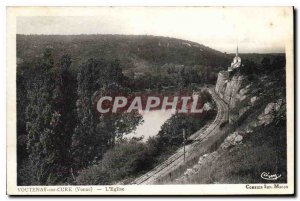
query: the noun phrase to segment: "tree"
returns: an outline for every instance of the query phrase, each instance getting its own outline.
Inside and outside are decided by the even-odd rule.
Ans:
[[[18,64],[17,71],[16,79],[17,85],[17,91],[16,96],[17,94],[17,163],[18,181],[18,185],[24,183],[25,181],[26,180],[19,175],[26,175],[21,173],[24,169],[24,166],[26,162],[26,159],[28,159],[28,154],[26,148],[27,139],[26,124],[26,107],[28,102],[27,97],[27,80],[29,81],[30,79],[26,79],[28,75],[29,70],[25,65],[19,66]]]
[[[54,110],[60,114],[60,121],[56,127],[57,133],[60,133],[61,137],[58,145],[61,152],[61,157],[62,159],[61,164],[68,169],[63,171],[70,176],[71,172],[70,168],[73,162],[71,156],[70,147],[71,149],[71,139],[77,122],[76,109],[75,111],[76,105],[77,95],[76,90],[77,86],[76,79],[70,72],[70,67],[72,62],[69,55],[63,55],[60,61],[60,67],[55,69],[55,87],[53,95],[54,95],[53,106]]]
[[[261,69],[264,70],[262,71],[266,73],[272,70],[271,62],[269,57],[264,57],[262,61],[261,62]]]
[[[74,161],[73,167],[77,170],[97,162],[103,155],[106,150],[114,146],[115,140],[116,138],[120,138],[125,134],[131,132],[136,126],[140,122],[141,116],[136,113],[127,114],[123,113],[119,113],[108,115],[99,114],[96,108],[98,97],[106,95],[127,94],[130,90],[122,86],[124,76],[118,62],[116,61],[111,62],[107,61],[90,59],[86,63],[82,65],[78,77],[78,89],[77,112],[78,120],[79,120],[72,138],[72,153]]]
[[[97,121],[96,114],[93,107],[93,102],[92,97],[95,91],[101,88],[103,84],[101,78],[103,77],[101,70],[105,70],[101,68],[104,64],[104,61],[100,60],[95,60],[91,59],[87,61],[87,62],[80,66],[80,72],[78,73],[77,80],[78,85],[77,92],[78,98],[76,104],[76,106],[78,121],[72,137],[71,147],[71,151],[73,162],[72,167],[76,169],[80,169],[82,167],[86,167],[94,158],[95,146],[101,146],[104,144],[98,142],[94,139],[96,131],[96,123]]]
[[[69,163],[68,150],[70,146],[69,143],[72,131],[72,125],[70,117],[72,114],[72,97],[70,89],[71,78],[67,70],[70,65],[70,58],[67,63],[66,57],[62,58],[61,68],[54,66],[52,55],[53,50],[49,48],[45,50],[43,58],[37,69],[36,67],[37,72],[31,87],[28,92],[28,105],[26,109],[27,123],[26,129],[28,134],[27,148],[29,153],[29,159],[37,181],[36,185],[51,185],[66,182],[69,175]]]

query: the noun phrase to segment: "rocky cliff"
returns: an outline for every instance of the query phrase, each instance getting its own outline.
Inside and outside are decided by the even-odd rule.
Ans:
[[[223,71],[219,72],[215,90],[220,97],[229,105],[229,110],[235,111],[234,110],[238,104],[239,104],[247,98],[247,93],[249,89],[250,85],[247,85],[247,82],[245,82],[245,76],[236,74],[237,75],[234,75],[230,76],[228,71]],[[230,121],[231,122],[234,118],[238,118],[241,114],[245,112],[247,108],[241,108],[241,111],[238,111],[238,113],[233,112],[230,116],[229,122]],[[237,117],[235,116],[238,115]]]
[[[226,71],[221,71],[218,75],[215,91],[229,106],[229,127],[227,136],[220,146],[210,152],[206,153],[199,158],[198,163],[191,168],[187,169],[183,175],[174,181],[178,184],[205,183],[251,183],[266,182],[259,175],[266,169],[275,172],[280,172],[283,176],[277,182],[286,182],[286,110],[285,87],[275,75],[269,74],[259,75],[254,79],[249,79],[246,74],[242,75],[239,71],[231,74]]]
[[[215,90],[224,101],[229,104],[229,102],[232,109],[236,106],[236,101],[245,99],[245,94],[246,90],[241,90],[242,85],[245,78],[245,76],[239,75],[235,75],[230,78],[228,72],[226,71],[221,71],[218,75],[218,77],[216,85]]]

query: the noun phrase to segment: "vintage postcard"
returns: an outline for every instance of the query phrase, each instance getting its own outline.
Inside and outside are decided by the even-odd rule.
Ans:
[[[221,7],[7,7],[7,194],[12,195],[283,195],[294,195],[294,62],[293,7]]]

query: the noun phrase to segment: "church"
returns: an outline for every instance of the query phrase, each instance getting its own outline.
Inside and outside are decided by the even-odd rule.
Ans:
[[[230,72],[234,70],[235,69],[239,68],[241,65],[241,59],[238,55],[238,47],[237,45],[236,54],[236,55],[233,60],[230,67],[228,67],[228,72]]]
[[[226,99],[226,97],[223,97],[226,90],[227,84],[230,80],[230,74],[232,74],[234,70],[236,70],[240,68],[242,66],[241,59],[238,54],[238,45],[236,49],[236,54],[230,66],[229,66],[227,71],[225,70],[219,72],[218,76],[215,90],[219,95],[222,98]]]

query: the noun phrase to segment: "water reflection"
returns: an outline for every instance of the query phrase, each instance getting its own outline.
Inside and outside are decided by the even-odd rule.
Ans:
[[[161,127],[164,123],[166,121],[172,116],[172,111],[170,110],[162,111],[164,110],[154,110],[150,111],[141,113],[143,117],[144,122],[138,126],[137,127],[135,131],[127,135],[126,134],[126,138],[139,137],[144,136],[144,137],[143,141],[147,141],[147,140],[149,137],[157,135]]]

